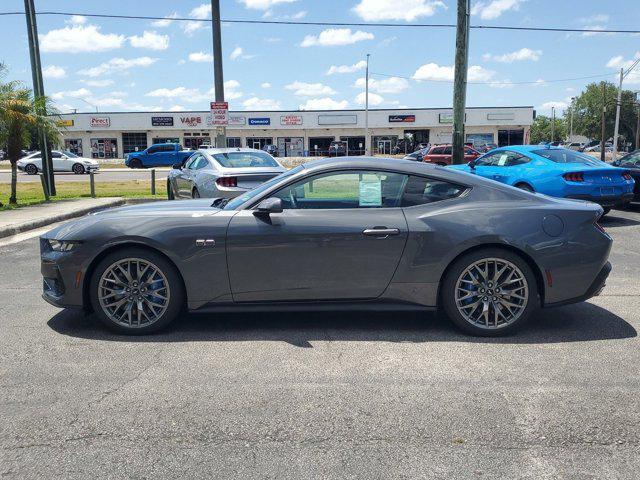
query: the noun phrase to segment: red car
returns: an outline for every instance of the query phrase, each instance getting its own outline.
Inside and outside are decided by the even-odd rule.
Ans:
[[[452,165],[452,144],[442,144],[433,146],[429,150],[423,157],[423,161],[429,163],[433,163],[441,165]],[[472,148],[465,146],[465,150],[464,159],[466,163],[477,158],[482,154]]]

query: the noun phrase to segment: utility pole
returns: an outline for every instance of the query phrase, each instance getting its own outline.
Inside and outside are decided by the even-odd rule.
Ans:
[[[551,142],[554,142],[555,140],[555,107],[552,107],[552,111],[551,130]]]
[[[572,97],[571,99],[570,122],[570,132],[569,137],[567,140],[570,142],[574,141],[573,140],[573,121],[575,106],[576,97]]]
[[[452,155],[452,164],[462,164],[464,161],[464,129],[466,97],[469,40],[470,24],[470,0],[457,0],[457,19],[455,64],[454,81],[453,114]]]
[[[635,93],[635,97],[637,112],[637,123],[636,130],[635,149],[640,149],[640,91],[636,91]]]
[[[371,155],[370,148],[370,135],[368,118],[369,92],[369,64],[370,54],[366,54],[366,63],[365,86],[365,155]]]
[[[620,72],[619,84],[617,96],[616,110],[616,114],[614,132],[613,146],[612,159],[614,161],[616,160],[618,144],[619,122],[621,106],[621,101],[622,87],[624,76],[624,69],[621,67]]]
[[[220,5],[219,0],[211,0],[212,14],[213,55],[214,59],[214,78],[215,102],[224,102],[224,87],[221,36]],[[216,135],[215,146],[219,148],[227,148],[226,133],[226,126],[218,126],[216,129]]]
[[[601,161],[605,162],[605,125],[606,103],[606,82],[602,81],[602,102],[601,125],[601,134],[600,153],[600,157]]]
[[[29,46],[32,75],[34,97],[41,100],[44,96],[44,89],[40,58],[36,16],[34,2],[34,0],[24,0]],[[40,142],[40,149],[41,153],[44,182],[43,181],[45,199],[48,201],[50,196],[55,196],[56,194],[54,175],[50,149],[46,133],[42,128],[38,128],[38,135]],[[39,114],[46,114],[46,107],[43,103],[38,106]]]

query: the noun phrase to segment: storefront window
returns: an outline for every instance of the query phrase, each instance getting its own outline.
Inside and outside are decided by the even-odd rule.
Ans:
[[[397,143],[397,136],[373,136],[373,154],[391,154],[393,149]]]
[[[180,139],[177,137],[162,137],[158,138],[153,138],[152,140],[153,144],[164,143],[180,143]]]
[[[122,135],[123,149],[123,153],[125,154],[138,151],[144,151],[147,147],[147,134],[144,132],[124,132]]]
[[[466,134],[466,142],[471,143],[475,146],[479,146],[494,143],[494,137],[493,133],[475,133],[471,134]]]
[[[240,148],[241,146],[241,138],[239,137],[227,137],[227,147],[230,148]]]
[[[262,149],[265,145],[269,145],[273,144],[273,139],[270,137],[248,137],[246,140],[247,147],[257,149]]]
[[[69,151],[81,157],[83,154],[82,143],[82,139],[65,139],[64,144],[66,152],[67,151]]]
[[[117,145],[117,139],[113,138],[93,138],[90,140],[91,144],[91,154],[93,158],[117,158],[118,154]]]

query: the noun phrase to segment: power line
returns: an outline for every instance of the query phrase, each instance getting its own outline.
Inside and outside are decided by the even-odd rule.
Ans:
[[[558,79],[514,82],[496,81],[486,81],[482,82],[478,81],[475,82],[471,81],[467,82],[470,84],[483,85],[502,85],[506,86],[515,85],[527,85],[536,84],[541,85],[549,83],[555,83],[590,79],[608,77],[612,76],[613,72],[608,74],[601,74],[577,77]],[[406,76],[371,72],[370,75],[373,75],[385,77],[393,77],[424,82],[446,83],[451,84],[453,80],[426,79],[424,80]]]
[[[456,28],[456,24],[416,23],[408,24],[386,23],[346,22],[341,22],[266,20],[222,19],[222,23],[242,24],[289,25],[316,26],[363,27],[372,27],[403,28],[407,27],[420,28]],[[471,25],[470,29],[553,32],[578,33],[605,33],[640,34],[640,30],[617,29],[576,28],[556,27],[529,27],[513,26]],[[211,18],[169,17],[137,15],[98,14],[75,12],[41,11],[36,15],[73,16],[82,16],[92,18],[126,19],[135,20],[161,20],[183,22],[211,22]],[[24,12],[0,12],[0,16],[24,15]]]

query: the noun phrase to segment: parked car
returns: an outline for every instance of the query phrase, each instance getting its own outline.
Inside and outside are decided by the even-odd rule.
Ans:
[[[233,198],[254,188],[287,170],[279,162],[264,151],[246,148],[227,148],[223,149],[206,149],[197,151],[183,163],[176,163],[167,177],[167,189],[168,199],[209,197],[207,198]]]
[[[497,144],[493,143],[486,143],[484,144],[476,145],[474,148],[477,152],[483,154],[488,152],[498,147]]]
[[[597,144],[584,148],[583,152],[594,152],[599,153],[601,150],[601,146],[599,142]],[[610,142],[606,142],[605,145],[605,153],[611,153],[613,150],[613,144]]]
[[[180,202],[158,202],[106,210],[56,227],[40,238],[43,299],[58,307],[78,307],[93,312],[108,327],[125,334],[147,334],[167,326],[186,309],[201,312],[235,309],[322,308],[375,308],[378,303],[399,308],[442,309],[453,323],[473,335],[492,336],[509,333],[523,325],[538,308],[580,302],[600,293],[611,267],[607,259],[613,241],[597,223],[603,208],[587,202],[572,202],[534,194],[454,170],[384,158],[350,157],[346,159],[326,159],[299,166],[230,201],[203,199]]]
[[[583,151],[585,147],[585,144],[581,142],[571,142],[566,145],[566,148],[577,151]]]
[[[416,152],[410,153],[404,156],[403,159],[406,160],[422,162],[423,160],[423,154],[420,150]]]
[[[163,166],[170,166],[174,164],[179,163],[186,159],[193,154],[193,150],[184,149],[179,143],[163,143],[161,144],[155,144],[142,151],[129,153],[125,155],[125,165],[133,169],[141,168]]]
[[[639,149],[616,160],[611,164],[614,166],[626,169],[633,178],[635,182],[634,189],[634,195],[633,202],[640,202],[640,149]]]
[[[277,146],[272,144],[270,144],[262,147],[263,152],[264,151],[273,157],[278,157],[279,153],[279,150]]]
[[[613,207],[623,206],[633,199],[634,181],[627,170],[617,168],[585,154],[568,149],[535,145],[501,147],[465,165],[457,165],[448,167],[488,178],[532,192],[537,192],[556,197],[586,200],[600,204],[606,213]]]
[[[341,156],[345,156],[347,151],[347,145],[345,141],[332,141],[329,146],[328,152],[328,156],[332,157]]]
[[[429,150],[423,157],[423,161],[429,163],[433,163],[444,166],[452,164],[452,148],[451,144],[443,144],[441,145],[432,146]],[[480,156],[480,153],[470,147],[465,146],[464,160],[468,162]]]
[[[72,172],[76,174],[82,174],[99,170],[99,164],[97,160],[80,157],[69,151],[52,150],[51,153],[53,168],[54,172]],[[41,153],[37,151],[26,156],[17,161],[17,168],[21,171],[23,171],[30,175],[34,175],[42,171],[42,160]]]

